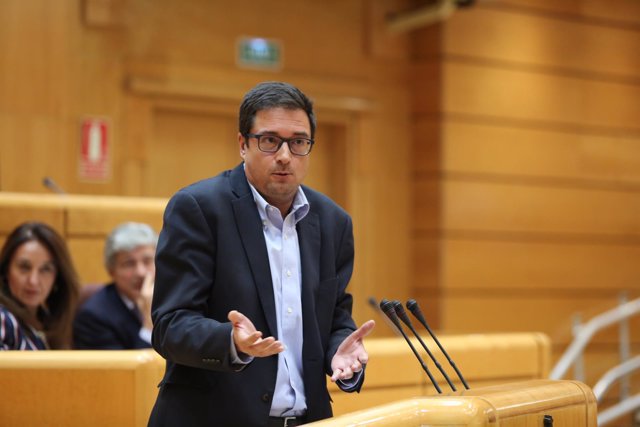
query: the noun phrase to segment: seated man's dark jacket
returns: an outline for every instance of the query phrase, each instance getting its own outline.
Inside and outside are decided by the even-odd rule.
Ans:
[[[74,348],[79,349],[133,349],[148,348],[152,346],[138,336],[143,323],[136,313],[128,308],[118,293],[114,283],[105,286],[90,297],[78,309],[73,325],[73,332]]]

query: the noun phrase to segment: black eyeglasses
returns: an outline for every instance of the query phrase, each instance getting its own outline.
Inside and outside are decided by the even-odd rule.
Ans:
[[[289,149],[292,154],[300,156],[305,156],[309,154],[314,143],[314,139],[299,137],[287,138],[283,138],[276,135],[260,134],[245,134],[245,138],[256,138],[258,141],[258,147],[260,151],[268,153],[274,153],[278,151],[284,143],[287,143]]]

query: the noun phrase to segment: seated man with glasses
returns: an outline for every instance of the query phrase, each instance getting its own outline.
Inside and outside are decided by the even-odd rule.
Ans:
[[[326,196],[301,184],[308,170],[316,123],[311,101],[300,90],[286,83],[270,82],[257,85],[245,95],[240,108],[238,146],[243,163],[215,177],[200,181],[177,192],[167,204],[156,257],[156,278],[153,302],[153,346],[168,362],[148,426],[294,426],[332,416],[332,410],[326,382],[327,376],[346,392],[359,391],[364,381],[364,367],[369,359],[362,340],[375,327],[372,319],[357,329],[352,317],[352,296],[346,291],[353,270],[354,246],[351,217]]]

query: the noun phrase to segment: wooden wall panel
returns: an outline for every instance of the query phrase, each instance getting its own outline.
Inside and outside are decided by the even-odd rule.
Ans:
[[[284,56],[285,70],[295,73],[315,73],[342,77],[358,78],[365,72],[367,63],[362,51],[364,15],[361,3],[332,0],[320,3],[309,1],[302,2],[293,7],[287,2],[278,2],[270,4],[258,4],[250,0],[242,0],[229,3],[198,1],[175,2],[166,0],[132,2],[130,7],[131,21],[138,29],[127,48],[130,56],[152,61],[159,59],[172,63],[199,63],[218,68],[233,68],[235,64],[235,44],[238,36],[266,37],[282,40],[285,44]],[[304,32],[291,31],[291,25],[294,21]],[[272,72],[266,71],[266,78],[278,76]]]
[[[605,26],[596,26],[587,21],[562,19],[557,16],[536,14],[526,14],[519,10],[494,8],[485,8],[480,1],[471,14],[463,10],[454,14],[445,27],[443,51],[448,55],[473,62],[479,62],[503,68],[515,68],[548,71],[552,73],[571,75],[584,78],[604,78],[603,73],[613,80],[619,79],[638,82],[637,70],[640,66],[640,52],[637,44],[633,39],[634,30],[625,27]]]
[[[65,74],[66,42],[68,36],[67,19],[75,10],[74,4],[70,2],[56,5],[45,0],[37,0],[26,3],[17,1],[3,1],[0,10],[0,67],[3,71],[0,80],[0,111],[18,114],[49,114],[62,112],[67,98],[68,78]]]
[[[448,333],[471,333],[479,331],[492,332],[512,332],[526,330],[533,330],[545,333],[550,337],[553,343],[559,344],[564,348],[572,338],[571,327],[573,316],[579,312],[586,320],[617,305],[619,296],[612,293],[608,296],[603,295],[578,297],[571,295],[560,296],[546,293],[528,294],[512,296],[488,292],[452,292],[442,300],[442,317]],[[615,343],[617,339],[615,328],[603,332],[594,338],[594,343],[602,342]],[[635,318],[631,324],[631,328],[636,331],[640,325],[640,319]]]
[[[54,196],[49,196],[44,198],[32,195],[15,193],[0,192],[0,234],[6,236],[19,224],[26,221],[40,221],[45,222],[60,233],[64,233],[66,228],[65,214],[63,201],[60,197]]]
[[[104,264],[104,244],[106,235],[102,236],[84,237],[68,237],[66,241],[78,274],[81,279],[82,285],[107,283],[111,280]]]
[[[417,239],[417,254],[424,254],[424,258],[416,259],[416,273],[415,282],[425,289],[437,289],[437,269],[425,261],[432,258],[432,252],[439,251],[442,255],[439,266],[442,283],[450,290],[457,289],[475,291],[485,289],[511,296],[524,292],[556,292],[560,294],[599,292],[606,288],[606,292],[619,292],[637,287],[638,267],[637,262],[640,249],[637,245],[584,243],[578,242],[528,241],[524,239],[472,239],[444,233],[444,239],[422,236]]]
[[[70,158],[67,150],[56,143],[59,139],[66,138],[69,134],[66,124],[62,121],[45,116],[37,115],[22,115],[0,114],[0,184],[5,188],[17,192],[50,192],[43,184],[43,177],[51,177],[64,189],[67,173],[75,173],[74,164]]]
[[[444,240],[442,250],[443,255],[441,276],[447,290],[490,290],[494,293],[504,293],[506,297],[522,293],[553,293],[566,295],[596,293],[605,290],[612,293],[637,288],[640,272],[640,245],[611,244],[607,245],[594,243],[541,241],[484,239],[474,240],[462,237],[449,237]]]
[[[611,0],[604,2],[597,0],[566,0],[562,1],[552,0],[501,0],[492,2],[494,7],[501,9],[508,9],[519,10],[524,13],[536,14],[537,13],[547,13],[568,20],[574,19],[575,20],[584,19],[595,25],[622,26],[626,24],[631,28],[635,28],[634,25],[640,23],[640,5],[635,0]]]
[[[599,130],[604,129],[620,128],[636,134],[640,131],[640,124],[637,119],[640,108],[640,86],[609,81],[589,80],[514,69],[489,67],[452,60],[443,65],[443,76],[444,82],[442,106],[444,112],[466,116],[471,115],[492,119],[499,118],[506,123],[510,121],[519,122],[536,123],[542,126],[569,126]],[[429,106],[417,105],[418,111]]]
[[[194,182],[217,174],[221,171],[234,167],[240,160],[237,139],[237,120],[233,117],[182,111],[156,110],[154,116],[154,134],[149,149],[145,180],[145,196],[167,197],[183,187]],[[180,148],[176,150],[178,140]]]
[[[308,174],[305,184],[324,193],[330,197],[348,211],[352,205],[349,195],[349,190],[345,184],[349,182],[348,165],[348,139],[346,126],[338,124],[319,124],[316,130],[315,141],[312,152]]]
[[[597,134],[582,132],[566,132],[536,127],[515,127],[477,121],[449,119],[442,122],[442,158],[440,165],[442,170],[480,180],[484,179],[518,181],[522,183],[622,190],[636,190],[640,181],[640,137],[627,136],[623,133]],[[427,164],[421,162],[416,167],[416,172],[425,173],[429,171]],[[419,150],[427,150],[430,145],[418,145]],[[421,153],[419,157],[433,157],[429,152]]]
[[[143,222],[148,224],[158,232],[162,225],[162,213],[166,204],[166,199],[147,199],[129,198],[130,202],[126,200],[110,204],[108,199],[102,202],[98,201],[92,206],[82,204],[72,205],[66,211],[67,223],[67,233],[71,236],[105,236],[110,233],[113,228],[124,222],[130,221]]]
[[[640,168],[640,81],[637,74],[640,67],[639,2],[621,0],[610,3],[587,0],[554,1],[502,0],[493,2],[478,2],[472,7],[456,11],[448,21],[413,32],[414,61],[411,72],[415,130],[412,169],[415,194],[413,232],[415,296],[437,315],[435,324],[447,331],[474,332],[536,329],[549,333],[557,349],[569,344],[572,314],[581,311],[585,320],[614,305],[621,291],[637,297],[640,272],[637,260],[640,253],[640,207],[638,203]],[[604,372],[614,353],[615,332],[608,331],[595,339],[598,352],[589,380]],[[634,320],[632,342],[639,343],[638,321]],[[420,135],[430,134],[435,139],[426,145]]]
[[[622,239],[626,236],[633,241],[640,236],[640,200],[634,192],[566,188],[562,187],[525,186],[507,182],[503,183],[449,180],[443,183],[443,230],[466,230],[472,232],[482,232],[485,237],[489,237],[493,234],[520,232],[524,234],[530,233],[557,234],[568,236],[577,235],[593,236],[592,238],[599,239],[615,236]],[[416,204],[418,218],[428,217],[430,205],[421,198]],[[428,195],[433,184],[427,181],[416,183],[417,194]],[[419,222],[415,224],[417,230],[428,230],[428,223]]]

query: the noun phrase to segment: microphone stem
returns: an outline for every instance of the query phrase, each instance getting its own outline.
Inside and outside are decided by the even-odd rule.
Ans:
[[[438,393],[441,394],[442,392],[437,382],[430,372],[428,368],[407,336],[403,333],[402,335],[418,360],[424,371],[425,371],[435,388]]]
[[[454,362],[450,357],[437,338],[425,320],[424,322],[420,319],[418,319],[423,325],[427,330],[434,341],[442,352],[445,357],[454,370],[466,389],[470,389],[466,381],[460,372],[458,368]]]
[[[411,330],[414,334],[435,365],[441,373],[453,391],[457,391],[456,387],[452,382],[450,378],[443,369],[440,363],[436,359],[417,332],[412,326],[408,325]]]

